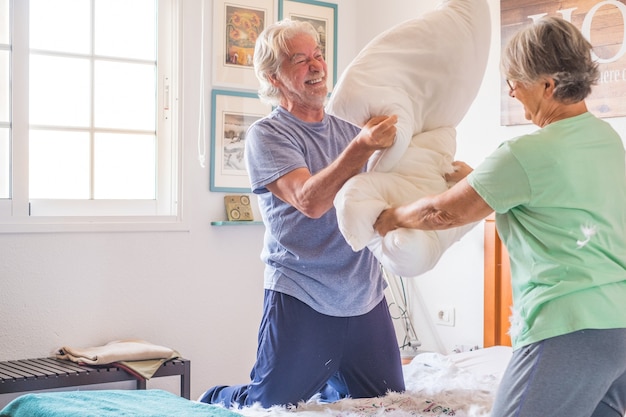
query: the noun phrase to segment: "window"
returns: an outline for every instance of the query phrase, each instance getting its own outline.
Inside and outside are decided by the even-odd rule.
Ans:
[[[0,226],[26,224],[145,223],[179,220],[179,179],[177,119],[177,2],[173,0],[0,0]]]

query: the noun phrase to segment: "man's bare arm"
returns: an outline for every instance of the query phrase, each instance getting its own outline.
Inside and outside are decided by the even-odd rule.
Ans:
[[[332,207],[335,196],[348,179],[361,172],[371,155],[377,150],[386,148],[392,145],[396,134],[396,128],[397,116],[381,116],[372,118],[339,156],[339,157],[328,166],[314,175],[311,174],[307,168],[299,168],[281,177],[267,186],[268,190],[284,201],[292,205],[308,217],[319,218]]]

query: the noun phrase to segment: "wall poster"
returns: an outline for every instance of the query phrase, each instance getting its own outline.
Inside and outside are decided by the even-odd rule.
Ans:
[[[614,117],[626,115],[626,0],[574,0],[554,1],[518,0],[500,0],[502,49],[514,33],[524,26],[545,15],[562,17],[576,25],[593,46],[601,74],[598,84],[593,87],[592,93],[586,100],[590,112],[599,117]],[[501,82],[501,124],[506,126],[531,123],[524,119],[523,107],[518,101],[508,96],[509,89],[503,76]]]
[[[272,109],[270,105],[263,102],[259,99],[256,93],[215,89],[212,92],[211,104],[212,108],[211,123],[211,153],[210,190],[216,192],[252,192],[244,160],[246,133],[251,124],[270,113]]]
[[[275,21],[274,8],[274,0],[214,0],[214,26],[213,30],[214,48],[213,85],[246,89],[257,89],[259,84],[253,69],[253,57],[256,38],[267,26]]]

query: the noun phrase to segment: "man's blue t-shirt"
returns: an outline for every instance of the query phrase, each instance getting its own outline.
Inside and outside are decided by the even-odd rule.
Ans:
[[[264,288],[294,296],[322,314],[343,317],[360,315],[368,312],[382,300],[385,284],[377,261],[368,249],[354,252],[339,231],[335,208],[330,210],[318,219],[311,219],[267,190],[266,186],[286,174],[298,168],[306,167],[314,175],[334,161],[360,131],[359,127],[327,114],[321,122],[307,123],[297,118],[281,107],[277,107],[271,114],[254,123],[246,134],[245,157],[253,192],[258,195],[260,209],[266,229],[261,259],[266,263]]]

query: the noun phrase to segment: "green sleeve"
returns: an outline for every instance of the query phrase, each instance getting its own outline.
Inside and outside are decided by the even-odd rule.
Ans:
[[[531,196],[531,192],[528,177],[522,164],[513,153],[508,142],[505,142],[490,155],[468,175],[467,180],[470,185],[496,213],[503,213],[518,205],[529,203]]]

